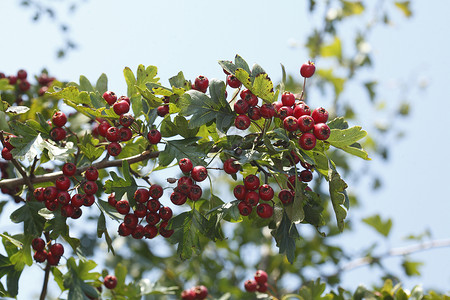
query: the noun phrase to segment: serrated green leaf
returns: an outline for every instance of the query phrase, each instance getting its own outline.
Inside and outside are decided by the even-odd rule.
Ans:
[[[339,174],[333,166],[331,162],[329,162],[330,167],[328,180],[329,182],[329,191],[339,230],[342,232],[344,228],[344,221],[347,215],[347,211],[349,207],[349,200],[346,191],[345,191],[348,186],[341,178]]]
[[[279,254],[285,254],[288,261],[292,264],[295,259],[295,247],[296,249],[295,243],[299,236],[297,229],[294,223],[292,223],[288,216],[284,213],[281,221],[277,227],[271,231],[272,236],[274,236],[277,245],[279,249]]]
[[[166,146],[164,150],[160,153],[159,158],[159,165],[163,166],[167,166],[175,159],[179,160],[186,157],[189,157],[195,165],[200,165],[204,164],[203,159],[201,158],[205,157],[205,154],[197,144],[195,144],[200,138],[198,137],[179,140],[171,140],[166,142]]]
[[[359,140],[363,138],[367,135],[366,131],[362,130],[360,126],[355,126],[350,128],[344,129],[331,129],[330,138],[326,141],[333,146],[351,154],[362,158],[367,160],[371,160],[370,159],[367,152],[363,150],[360,144],[356,143]]]
[[[136,93],[136,86],[135,88],[136,83],[136,79],[132,71],[129,67],[125,67],[123,72],[127,86],[127,96],[130,97]]]
[[[199,233],[198,229],[193,222],[193,212],[191,211],[180,214],[172,219],[172,228],[174,232],[170,239],[171,243],[178,243],[177,249],[177,253],[179,257],[183,260],[189,259],[194,253],[198,254],[200,250],[200,246]]]
[[[378,214],[373,216],[365,218],[362,221],[373,228],[378,232],[384,236],[386,237],[389,235],[392,225],[392,221],[393,220],[389,219],[385,221],[382,221],[380,216]]]
[[[84,145],[80,144],[78,144],[78,146],[83,154],[88,158],[91,162],[96,160],[97,159],[104,153],[104,149],[101,147],[96,147],[90,143],[88,143]]]
[[[53,97],[57,98],[61,98],[65,100],[69,101],[76,105],[79,104],[85,104],[90,105],[91,101],[89,95],[86,91],[79,91],[78,87],[72,86],[70,86],[56,92],[50,93]]]
[[[169,77],[169,82],[172,87],[182,88],[186,89],[187,82],[182,71],[180,71],[177,75],[170,78]]]
[[[44,218],[38,214],[39,210],[44,207],[44,204],[40,202],[27,202],[19,208],[10,215],[11,221],[15,223],[24,223],[24,233],[36,236],[40,236],[43,230],[45,222],[45,218]]]

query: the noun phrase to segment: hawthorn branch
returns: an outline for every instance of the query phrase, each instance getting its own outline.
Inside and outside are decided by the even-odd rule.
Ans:
[[[98,169],[102,169],[112,167],[117,167],[121,166],[124,161],[128,162],[130,164],[136,163],[144,160],[158,157],[160,152],[158,151],[151,151],[147,150],[140,154],[126,158],[122,159],[108,161],[101,161],[92,165],[94,167]],[[31,179],[27,177],[31,184],[55,181],[59,176],[63,175],[62,171],[57,171],[59,172],[55,172],[43,175],[33,177]],[[23,184],[26,183],[25,178],[16,178],[14,179],[7,179],[0,181],[0,188],[6,187],[10,189]],[[78,169],[74,175],[79,175],[91,166],[86,166]]]

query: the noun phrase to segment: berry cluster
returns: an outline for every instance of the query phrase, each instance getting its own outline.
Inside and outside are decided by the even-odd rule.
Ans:
[[[298,182],[302,182],[306,183],[311,181],[313,179],[313,175],[312,170],[313,166],[305,162],[302,162],[295,153],[291,152],[291,154],[294,158],[294,162],[296,163],[300,162],[305,169],[298,173],[297,176],[295,174],[288,176],[288,189],[283,189],[279,192],[278,197],[282,203],[282,204],[287,205],[291,204],[293,202],[295,193],[295,187]],[[304,191],[312,191],[307,185]]]
[[[192,161],[188,158],[184,158],[179,161],[179,166],[184,175],[176,181],[177,185],[174,189],[170,197],[171,202],[176,205],[182,205],[186,202],[188,198],[193,201],[196,201],[200,199],[202,195],[202,188],[195,182],[200,182],[205,180],[207,178],[208,174],[206,167],[200,165],[194,167]]]
[[[54,126],[53,127],[50,132],[50,137],[55,141],[60,141],[65,139],[66,137],[66,131],[63,127],[67,122],[67,117],[64,113],[60,111],[57,111],[53,114],[51,122],[48,122],[50,126]]]
[[[37,237],[32,240],[32,247],[35,251],[34,256],[33,255],[35,261],[41,263],[47,261],[49,265],[54,266],[58,266],[60,259],[64,253],[64,249],[63,245],[59,243],[55,243],[51,245],[47,245],[42,238]],[[47,250],[44,249],[47,247]]]
[[[250,279],[245,281],[244,283],[244,287],[247,292],[255,292],[257,291],[263,293],[267,292],[268,288],[268,284],[267,283],[268,279],[268,275],[265,271],[261,270],[257,270],[254,275],[254,279]]]
[[[61,215],[65,217],[69,217],[73,219],[78,219],[82,214],[81,206],[91,207],[95,201],[95,195],[98,191],[98,187],[96,181],[98,178],[98,170],[94,167],[89,167],[84,174],[84,179],[80,183],[74,176],[77,169],[74,163],[65,163],[62,168],[63,174],[56,179],[54,186],[43,187],[39,187],[34,190],[33,195],[37,201],[44,202],[47,209],[53,212],[60,208]],[[69,189],[71,185],[71,177],[79,183],[75,187],[70,190]],[[82,190],[82,193],[76,193],[71,196],[69,191],[75,191]]]
[[[260,182],[259,178],[255,175],[251,174],[244,178],[243,184],[235,186],[233,193],[236,199],[240,200],[238,207],[239,211],[242,216],[248,216],[256,205],[256,211],[259,217],[264,218],[270,218],[273,214],[273,201],[274,191],[272,187],[268,184],[264,184],[260,186]],[[264,201],[271,201],[272,205],[265,203],[259,203],[260,199]]]
[[[11,134],[4,138],[3,141],[3,148],[1,154],[3,159],[8,160],[6,161],[12,160],[13,157],[10,151],[15,148],[14,147],[10,142],[10,139],[17,136]]]
[[[208,294],[208,289],[203,285],[199,285],[201,286],[196,286],[186,290],[183,290],[181,294],[181,298],[184,300],[202,300],[207,298]]]

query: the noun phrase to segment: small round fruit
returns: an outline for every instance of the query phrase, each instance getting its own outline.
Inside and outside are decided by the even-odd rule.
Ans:
[[[316,138],[314,134],[308,132],[302,134],[299,139],[298,142],[301,148],[305,150],[311,150],[315,147],[316,143]]]
[[[158,116],[163,117],[168,114],[169,114],[170,110],[169,105],[161,105],[157,107],[157,112]]]
[[[128,127],[132,125],[134,121],[134,117],[131,114],[127,113],[128,114],[124,114],[120,115],[119,121],[120,125],[125,126],[123,127]]]
[[[33,192],[33,195],[37,201],[42,202],[45,200],[44,194],[44,190],[46,190],[42,187],[38,187],[40,188],[36,188]]]
[[[156,199],[150,199],[147,203],[146,207],[149,212],[158,212],[161,206],[161,203]]]
[[[117,96],[114,92],[110,91],[107,91],[103,93],[103,98],[110,106],[114,104],[117,100]]]
[[[159,199],[163,194],[163,189],[160,185],[156,184],[153,184],[149,189],[150,194],[153,199]]]
[[[106,275],[103,282],[106,288],[110,289],[114,289],[117,285],[117,278],[115,276],[111,275]]]
[[[158,213],[154,212],[149,212],[146,216],[146,220],[149,225],[151,225],[156,226],[154,225],[158,224],[161,219],[161,218]]]
[[[202,188],[198,185],[194,184],[189,187],[188,198],[192,200],[192,201],[196,201],[200,199],[202,195]]]
[[[244,287],[247,292],[255,292],[257,289],[257,282],[254,280],[246,280],[244,283]]]
[[[209,81],[208,78],[202,75],[201,75],[197,77],[194,82],[194,89],[200,91],[204,93],[206,92],[209,85]]]
[[[163,220],[168,221],[171,217],[172,219],[173,213],[170,207],[164,206],[159,209],[159,215]]]
[[[313,179],[313,175],[311,171],[309,170],[304,170],[300,172],[300,177],[301,181],[305,182],[309,182]]]
[[[148,212],[146,204],[142,203],[138,203],[137,202],[136,207],[134,210],[134,214],[139,218],[144,218],[147,214]]]
[[[298,120],[293,116],[287,116],[283,121],[283,125],[286,130],[290,132],[293,132],[297,130],[298,128]]]
[[[261,117],[260,108],[255,106],[250,106],[247,112],[247,114],[250,118],[252,120],[257,120],[261,119]]]
[[[262,284],[267,283],[268,278],[268,274],[263,270],[257,270],[255,273],[254,277],[255,281],[259,284]]]
[[[59,203],[56,199],[54,200],[46,200],[44,203],[46,208],[51,211],[55,211],[58,207]]]
[[[64,217],[69,218],[73,216],[75,212],[75,208],[72,205],[68,204],[61,207],[61,215]]]
[[[17,78],[21,80],[25,80],[27,78],[27,74],[26,70],[22,69],[20,69],[17,73]]]
[[[196,286],[194,289],[196,295],[196,299],[201,300],[206,299],[206,298],[208,295],[208,289],[203,285],[199,285],[201,286]]]
[[[156,129],[151,129],[147,135],[148,141],[149,139],[150,144],[158,144],[161,140],[161,133]]]
[[[72,216],[70,217],[73,219],[77,219],[81,217],[82,213],[82,209],[79,207],[74,207],[74,211]]]
[[[193,169],[193,165],[192,161],[188,158],[182,158],[179,162],[178,164],[180,168],[183,173],[189,173]]]
[[[116,142],[111,142],[107,147],[107,151],[109,155],[114,156],[118,156],[121,152],[122,148],[120,144]]]
[[[108,198],[108,202],[110,206],[115,207],[117,203],[117,201],[115,197],[115,194],[113,193],[109,195]]]
[[[33,257],[36,262],[40,263],[44,262],[47,258],[47,252],[45,250],[41,250],[36,252],[35,253]]]
[[[77,169],[75,164],[71,163],[65,163],[62,168],[62,171],[64,175],[70,177],[74,175],[75,175]]]
[[[322,107],[321,107],[314,109],[311,115],[315,122],[316,123],[326,123],[329,115],[326,109]]]
[[[174,230],[172,229],[169,230],[165,228],[168,226],[168,221],[162,221],[159,228],[159,232],[163,237],[168,238],[174,233]]]
[[[71,200],[71,198],[70,194],[66,191],[60,191],[57,196],[57,200],[60,204],[64,206],[65,205],[69,204]]]
[[[256,175],[250,174],[244,178],[244,185],[247,190],[256,190],[260,185],[260,181],[258,177]]]
[[[63,175],[62,175],[58,177],[57,178],[55,181],[55,185],[58,190],[63,191],[67,191],[69,188],[71,183],[69,178],[67,176]]]
[[[187,198],[188,197],[184,194],[180,192],[175,191],[171,194],[170,198],[171,202],[176,205],[182,205],[186,202]]]
[[[144,237],[149,239],[153,239],[158,233],[158,228],[156,226],[152,225],[147,225],[145,226],[144,227]]]
[[[72,196],[71,201],[71,205],[75,207],[81,207],[84,203],[84,199],[85,195],[83,194],[76,194]]]
[[[59,111],[58,111],[54,113],[52,117],[52,122],[55,126],[59,127],[63,127],[66,123],[67,122],[67,118],[65,114],[63,112]]]
[[[238,80],[236,76],[230,74],[230,75],[227,76],[227,84],[232,88],[238,88],[240,87],[242,83]]]
[[[293,115],[298,119],[299,118],[303,115],[311,115],[311,111],[308,105],[301,101],[301,102],[296,105],[295,106],[293,111]]]
[[[244,200],[247,192],[246,187],[245,189],[244,185],[236,185],[233,190],[233,193],[236,198],[236,199],[240,200]]]
[[[149,200],[150,196],[150,193],[148,189],[139,188],[141,189],[137,189],[134,194],[134,199],[139,203],[145,203]]]
[[[45,200],[47,200],[51,201],[55,200],[58,194],[58,190],[57,189],[55,186],[48,186],[50,187],[46,187],[44,191],[44,196]]]
[[[123,128],[120,128],[118,133],[119,135],[119,140],[125,142],[125,141],[129,141],[132,138],[133,134],[130,128],[125,127],[121,127]]]
[[[262,105],[260,109],[260,115],[265,119],[270,119],[276,115],[276,112],[273,106],[270,104],[265,103],[265,104]]]
[[[50,252],[54,255],[58,257],[61,257],[64,253],[64,247],[63,245],[59,243],[54,243],[56,244],[51,245],[50,250]]]
[[[118,99],[118,101],[126,101],[130,106],[131,104],[131,103],[130,99],[126,96],[120,96]]]
[[[87,182],[83,184],[83,189],[86,194],[91,195],[95,194],[98,190],[98,186],[95,181],[87,181]]]
[[[247,216],[251,214],[252,210],[252,206],[251,206],[247,204],[243,201],[241,201],[238,205],[238,209],[241,215],[243,216]]]
[[[308,63],[303,64],[300,69],[300,73],[302,77],[306,78],[310,78],[315,72],[315,65],[313,62],[309,61],[308,62]]]
[[[278,111],[278,117],[282,120],[283,120],[288,117],[294,115],[293,110],[291,107],[287,106],[282,106]]]
[[[289,92],[284,92],[281,97],[281,100],[284,106],[293,106],[295,103],[295,98],[294,94],[293,94]]]
[[[266,203],[259,203],[256,209],[257,214],[262,218],[270,218],[273,214],[273,207],[270,205]]]
[[[238,114],[246,114],[248,111],[249,105],[246,101],[242,99],[238,99],[234,104],[234,111]]]
[[[65,129],[58,127],[54,127],[50,132],[50,137],[55,141],[60,141],[66,138],[66,133]]]
[[[206,167],[202,166],[196,166],[192,169],[191,173],[191,177],[196,181],[199,182],[203,181],[207,178],[208,174]]]
[[[315,137],[320,140],[326,140],[329,138],[331,131],[329,127],[329,126],[324,123],[319,123],[314,125],[313,132]]]
[[[315,123],[312,117],[308,115],[303,115],[299,117],[297,121],[298,125],[298,129],[299,128],[301,132],[307,132],[313,129]]]
[[[139,221],[137,216],[136,215],[132,213],[129,213],[125,215],[123,222],[125,225],[126,226],[132,229],[136,228],[137,224],[138,226],[138,221]]]
[[[263,293],[267,292],[268,288],[268,284],[266,283],[262,283],[264,284],[258,284],[257,287],[257,291],[261,293]]]
[[[128,201],[124,199],[117,202],[115,207],[116,207],[117,212],[118,212],[123,215],[127,215],[128,214],[130,210],[130,206]]]
[[[58,256],[54,254],[50,251],[47,254],[47,260],[48,264],[52,266],[56,266],[58,265],[60,260],[60,256]]]
[[[44,250],[46,242],[41,238],[38,237],[33,239],[31,244],[33,249],[36,251],[40,251]]]
[[[132,233],[132,237],[135,239],[141,239],[143,238],[145,233],[144,231],[144,227],[142,225],[138,224],[134,229]]]
[[[240,93],[240,97],[247,102],[249,106],[255,106],[258,104],[258,100],[257,96],[254,95],[251,91],[247,89],[243,89]]]
[[[193,289],[189,289],[187,290],[183,290],[181,294],[181,296],[182,300],[196,300],[197,298],[196,299],[196,294],[194,290]]]
[[[90,195],[86,194],[83,200],[83,205],[87,207],[88,207],[92,206],[95,202],[95,197],[94,195]]]
[[[265,201],[269,201],[273,199],[274,195],[274,191],[272,187],[271,186],[267,184],[264,184],[260,186],[259,191],[259,195],[261,199]]]
[[[241,130],[245,130],[250,127],[251,121],[251,120],[247,115],[243,114],[238,116],[237,116],[234,122],[236,128],[240,129]]]
[[[259,193],[255,191],[248,191],[246,194],[244,201],[247,205],[252,206],[256,206],[259,202]]]
[[[120,116],[121,115],[126,113],[129,112],[130,108],[130,103],[125,100],[121,100],[116,102],[113,104],[113,109],[116,114]]]
[[[293,192],[287,189],[284,189],[279,192],[278,197],[283,204],[286,205],[287,205],[293,202],[294,198]]]
[[[96,181],[98,178],[99,174],[97,168],[90,166],[85,172],[85,178],[90,181]]]
[[[105,137],[106,135],[107,130],[112,126],[106,121],[102,121],[98,126],[98,132],[101,136]]]
[[[224,171],[228,174],[236,174],[240,169],[240,165],[235,158],[229,158],[224,162],[223,167]]]
[[[1,154],[3,159],[8,160],[8,161],[13,159],[13,157],[11,153],[8,149],[9,148],[4,147],[6,148],[3,148]]]
[[[115,127],[111,127],[107,129],[106,136],[105,136],[107,140],[111,142],[115,142],[119,141],[119,130]]]

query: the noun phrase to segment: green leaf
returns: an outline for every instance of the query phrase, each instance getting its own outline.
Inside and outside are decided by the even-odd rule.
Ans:
[[[342,59],[342,48],[340,39],[337,37],[335,37],[333,41],[330,44],[322,46],[320,55],[323,57],[335,57],[340,60]]]
[[[88,79],[85,76],[81,75],[80,78],[79,90],[82,91],[90,92],[94,92],[94,89],[92,85]]]
[[[170,137],[178,135],[178,134],[185,138],[188,138],[195,137],[197,133],[199,130],[198,128],[190,129],[188,127],[188,121],[185,117],[178,115],[174,118],[174,122],[171,121],[170,118],[164,118],[164,119],[161,123],[161,127],[160,131],[163,137]]]
[[[169,82],[172,87],[181,88],[187,89],[188,85],[188,83],[186,80],[182,71],[180,71],[177,75],[170,78],[169,77]]]
[[[189,259],[194,253],[198,255],[200,251],[199,231],[197,227],[195,222],[193,222],[193,212],[192,211],[188,212],[185,212],[177,216],[173,217],[172,224],[172,228],[174,232],[170,239],[170,241],[174,243],[178,243],[177,249],[177,253],[179,257],[183,260]]]
[[[394,2],[395,6],[404,14],[404,16],[408,18],[412,16],[412,12],[410,8],[410,1],[398,1]]]
[[[415,262],[405,258],[404,263],[403,261],[402,266],[404,269],[405,273],[409,276],[420,276],[420,274],[419,267],[423,265],[423,263],[421,262]]]
[[[346,80],[346,79],[342,77],[338,77],[333,74],[333,69],[318,69],[320,70],[316,70],[315,74],[321,79],[330,83],[333,85],[335,94],[335,98],[336,100],[339,95],[343,91]]]
[[[56,92],[50,93],[53,97],[57,98],[61,98],[65,100],[69,101],[76,105],[81,104],[91,105],[91,101],[89,95],[86,91],[82,91],[80,92],[78,88],[74,86],[70,86]]]
[[[18,293],[19,285],[18,287],[20,277],[22,270],[17,270],[14,265],[10,260],[9,258],[0,254],[0,278],[6,275],[7,276],[6,281],[7,290],[10,296],[12,297],[16,297]]]
[[[274,97],[273,84],[272,82],[266,73],[261,73],[253,77],[249,73],[242,69],[236,69],[235,75],[244,86],[248,89],[255,95],[260,98],[270,103],[272,102]]]
[[[115,256],[115,252],[114,249],[112,245],[112,240],[107,230],[105,216],[103,212],[101,212],[97,222],[97,237],[100,238],[104,235],[105,235],[105,240],[108,246],[108,251],[111,251]]]
[[[137,91],[135,86],[136,84],[136,79],[132,71],[129,67],[125,67],[123,72],[128,89],[127,90],[127,96],[130,97],[136,93]]]
[[[285,254],[288,260],[292,264],[295,259],[295,242],[299,237],[297,229],[294,223],[293,224],[285,212],[279,225],[275,229],[271,231],[272,236],[274,236],[280,254]]]
[[[342,232],[344,228],[344,221],[347,215],[347,211],[349,207],[349,200],[346,191],[345,191],[348,186],[341,178],[339,174],[336,170],[332,165],[331,160],[329,163],[330,166],[328,182],[329,180],[329,191],[334,211],[336,216],[338,228]]]
[[[85,145],[79,144],[78,145],[82,153],[83,154],[92,162],[99,158],[104,152],[104,148],[100,147],[96,147],[90,143],[86,143]]]
[[[103,93],[107,91],[108,81],[107,77],[105,73],[102,73],[98,79],[96,83],[96,87],[95,89],[101,94],[99,95],[103,95]]]
[[[366,160],[370,160],[366,151],[362,149],[361,145],[359,143],[355,143],[359,140],[363,138],[367,135],[367,132],[363,130],[360,126],[355,126],[350,128],[344,129],[331,129],[330,138],[326,141],[333,146],[342,150],[350,154],[357,156]]]
[[[90,299],[86,296],[98,297],[98,293],[96,289],[93,285],[95,281],[100,278],[100,273],[95,272],[91,272],[97,265],[94,261],[90,260],[82,261],[84,260],[79,260],[79,264],[77,265],[74,258],[70,257],[67,261],[67,266],[68,272],[63,276],[64,280],[64,287],[69,290],[68,299]]]
[[[10,218],[13,223],[24,223],[24,233],[36,236],[40,236],[43,230],[45,222],[45,218],[44,218],[38,214],[39,210],[44,207],[44,204],[40,202],[27,202],[11,214]]]
[[[166,142],[166,146],[164,150],[160,153],[159,158],[159,164],[162,166],[167,166],[175,159],[179,160],[186,157],[189,157],[195,165],[204,165],[203,157],[205,157],[205,152],[195,143],[201,138],[197,137],[194,138],[189,138],[181,140],[171,140]]]
[[[386,237],[389,235],[392,225],[392,221],[393,220],[389,219],[386,221],[382,221],[380,216],[378,214],[373,216],[365,218],[362,221],[368,225],[372,227],[381,234]]]
[[[314,300],[327,299],[331,299],[328,297],[321,297],[324,292],[326,288],[326,284],[320,282],[320,278],[319,278],[315,281],[310,281],[306,283],[300,288],[299,293],[299,294],[302,298],[303,299],[308,300],[306,299]]]
[[[364,7],[362,2],[360,1],[342,1],[343,7],[343,12],[344,16],[359,15],[363,13],[364,11]]]

